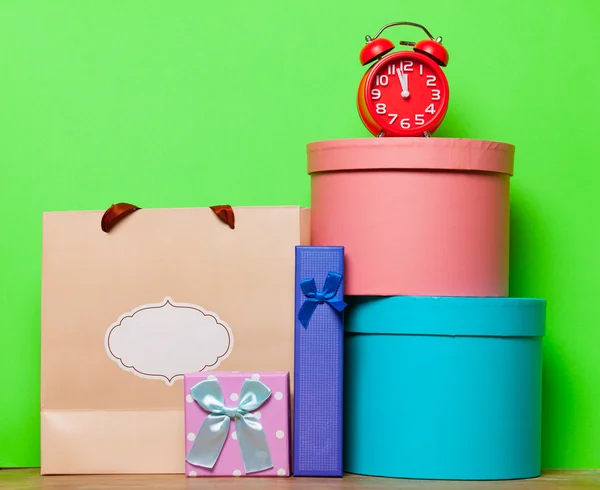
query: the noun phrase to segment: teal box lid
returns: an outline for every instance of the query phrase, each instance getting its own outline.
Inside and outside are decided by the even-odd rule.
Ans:
[[[537,298],[477,297],[450,297],[404,296],[380,297],[348,296],[344,299],[348,304],[345,326],[346,333],[416,335],[471,336],[509,337],[534,337],[543,336],[545,332],[546,300]]]

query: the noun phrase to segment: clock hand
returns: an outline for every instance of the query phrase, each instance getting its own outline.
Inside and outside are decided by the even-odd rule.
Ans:
[[[401,68],[397,71],[400,82],[402,88],[401,97],[407,99],[410,95],[410,94],[408,90],[408,75],[404,74]]]
[[[406,90],[405,85],[404,75],[401,69],[399,68],[396,73],[397,73],[402,89],[402,91],[404,91]]]

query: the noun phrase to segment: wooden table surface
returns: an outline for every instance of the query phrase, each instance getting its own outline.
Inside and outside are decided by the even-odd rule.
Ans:
[[[219,478],[187,478],[183,475],[100,475],[68,476],[39,476],[39,469],[15,470],[0,470],[0,488],[20,490],[54,489],[69,490],[109,490],[115,488],[122,488],[130,490],[145,490],[236,489],[268,490],[272,489],[327,490],[378,490],[395,489],[418,490],[569,490],[600,490],[600,471],[547,471],[540,478],[527,480],[482,482],[454,482],[409,480],[365,477],[353,475],[335,479],[311,478],[237,478],[233,477]]]

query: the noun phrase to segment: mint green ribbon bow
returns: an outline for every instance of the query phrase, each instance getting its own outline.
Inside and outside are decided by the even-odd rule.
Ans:
[[[198,431],[194,443],[186,457],[186,461],[193,465],[209,468],[213,468],[220,454],[228,436],[231,420],[235,420],[237,437],[246,474],[273,468],[271,455],[263,428],[257,417],[251,413],[263,405],[271,395],[271,391],[266,385],[259,381],[248,379],[244,381],[239,398],[239,404],[234,407],[225,407],[223,394],[218,379],[209,379],[200,382],[191,388],[190,393],[199,406],[209,413]]]

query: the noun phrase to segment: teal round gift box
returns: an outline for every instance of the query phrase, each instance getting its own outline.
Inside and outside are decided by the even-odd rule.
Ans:
[[[545,329],[546,300],[541,299],[445,297],[355,297],[345,297],[349,307],[345,310],[344,467],[345,472],[367,475],[403,478],[457,480],[498,480],[530,478],[541,475],[541,417],[542,341]]]

